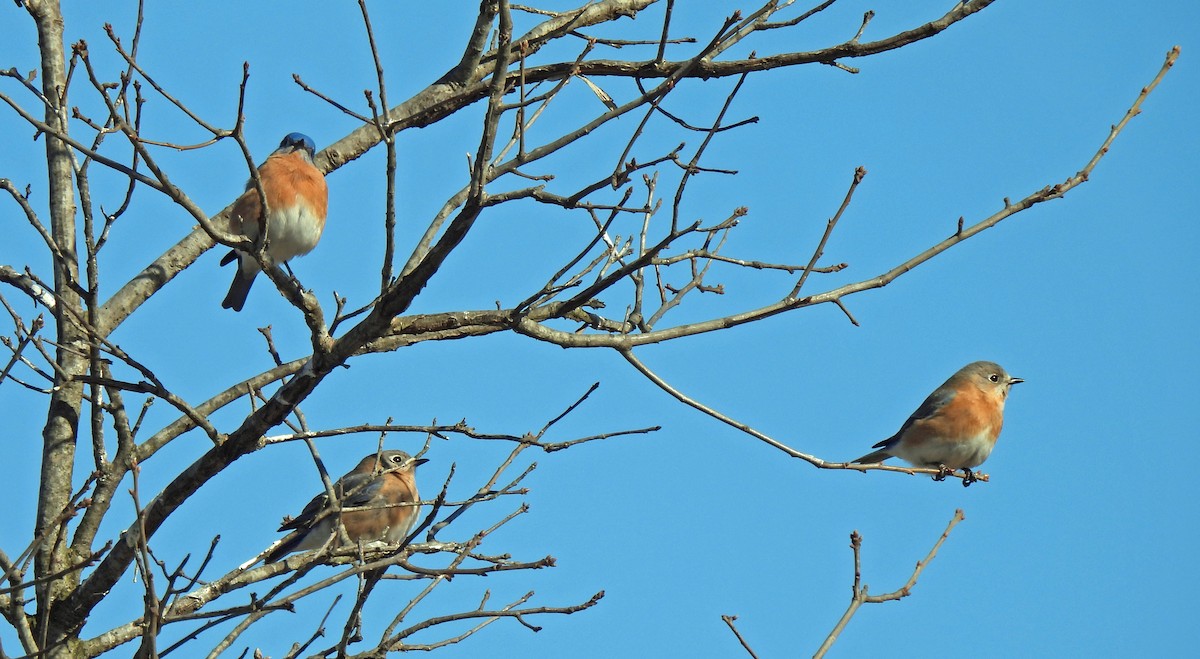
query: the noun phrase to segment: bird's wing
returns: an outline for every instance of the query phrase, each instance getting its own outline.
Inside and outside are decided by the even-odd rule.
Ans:
[[[340,492],[344,493],[342,500],[342,507],[352,507],[367,506],[378,502],[383,488],[384,478],[360,474],[355,483],[346,485]]]
[[[360,506],[367,505],[374,498],[380,487],[379,483],[373,479],[370,474],[356,474],[345,475],[335,483],[335,490],[343,495],[341,503],[342,507]],[[317,495],[308,503],[297,517],[286,521],[280,526],[279,531],[310,527],[320,512],[328,506],[328,497],[325,492]]]
[[[942,386],[929,395],[918,408],[904,423],[898,432],[892,436],[876,444],[871,448],[888,448],[898,441],[914,423],[933,416],[952,401],[957,393],[954,388]]]

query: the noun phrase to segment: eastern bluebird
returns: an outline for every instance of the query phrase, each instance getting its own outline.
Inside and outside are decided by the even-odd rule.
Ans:
[[[992,451],[1002,428],[1005,401],[1011,386],[1024,380],[1009,375],[1002,367],[993,362],[979,361],[963,367],[933,392],[905,422],[897,433],[873,446],[876,450],[853,461],[865,464],[881,462],[891,457],[898,457],[920,467],[940,468],[944,472],[962,468],[965,472],[964,487],[976,480],[971,469],[983,463]]]
[[[278,264],[311,251],[320,240],[326,220],[328,195],[325,179],[313,162],[315,145],[312,139],[300,133],[291,133],[284,138],[278,147],[258,169],[269,212],[266,251]],[[243,307],[252,284],[261,268],[259,262],[249,254],[233,250],[221,260],[222,267],[237,258],[238,268],[228,293],[222,303],[222,307],[240,311]],[[253,240],[258,238],[262,223],[260,198],[251,181],[232,209],[233,230]]]
[[[355,468],[340,478],[333,487],[343,509],[364,508],[359,510],[347,510],[340,515],[330,512],[327,493],[319,494],[308,503],[298,517],[286,521],[279,527],[279,531],[297,530],[294,534],[286,538],[265,557],[267,563],[273,562],[292,552],[320,548],[336,536],[339,517],[351,541],[368,542],[382,540],[395,545],[406,538],[418,515],[419,506],[397,504],[415,504],[419,499],[415,478],[415,468],[428,460],[414,458],[404,451],[387,450],[363,458]]]

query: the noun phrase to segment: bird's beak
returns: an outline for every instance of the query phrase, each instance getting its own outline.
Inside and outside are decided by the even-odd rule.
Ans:
[[[428,462],[430,460],[423,458],[418,459],[414,459],[412,463],[412,467],[414,468],[418,466],[422,465]]]
[[[1025,380],[1021,378],[1014,377],[1010,377],[1010,381],[1009,383],[1010,385],[1014,384],[1023,383]]]

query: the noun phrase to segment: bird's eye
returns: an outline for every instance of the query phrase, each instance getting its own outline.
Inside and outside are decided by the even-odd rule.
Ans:
[[[392,456],[391,461],[394,463],[398,464],[402,461],[401,460],[400,456]]]
[[[999,382],[1000,377],[996,374],[991,374],[988,379],[992,382]]]

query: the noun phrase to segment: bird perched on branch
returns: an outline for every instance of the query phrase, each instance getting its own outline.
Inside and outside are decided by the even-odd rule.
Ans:
[[[853,461],[864,464],[879,463],[891,457],[898,457],[920,467],[939,468],[943,473],[936,480],[941,480],[951,471],[962,468],[965,472],[964,487],[976,480],[972,469],[983,463],[992,452],[1002,427],[1005,402],[1011,386],[1024,380],[1009,375],[1004,368],[993,362],[979,361],[965,366],[934,391],[905,422],[896,434],[874,445],[876,450]]]
[[[341,513],[334,512],[326,492],[319,494],[308,503],[298,517],[284,521],[278,531],[298,531],[287,537],[264,558],[267,563],[273,562],[292,552],[320,548],[336,534],[339,519],[351,541],[370,542],[380,540],[395,544],[405,540],[419,513],[419,496],[415,480],[415,469],[428,460],[414,458],[404,451],[387,450],[364,457],[357,466],[334,483],[333,489],[340,502]]]
[[[268,209],[267,222],[266,251],[276,263],[283,263],[294,257],[306,254],[316,246],[322,234],[326,221],[328,193],[324,177],[313,161],[315,145],[312,139],[302,133],[291,133],[284,138],[278,147],[258,169]],[[222,266],[237,260],[239,267],[221,307],[240,311],[246,301],[250,288],[261,269],[258,261],[249,253],[233,250],[220,261]],[[260,197],[251,180],[245,192],[234,204],[232,211],[233,230],[253,240],[257,240],[262,230],[262,207]]]

